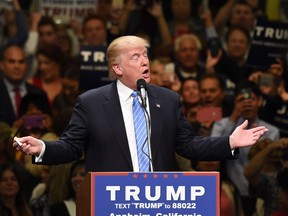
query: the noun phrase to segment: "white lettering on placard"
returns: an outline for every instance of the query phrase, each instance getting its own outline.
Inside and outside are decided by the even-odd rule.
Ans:
[[[111,201],[115,201],[116,199],[116,191],[120,191],[120,186],[106,186],[106,190],[109,191],[110,191],[110,199]]]
[[[166,191],[166,200],[171,200],[175,201],[182,200],[180,201],[189,200],[194,201],[199,197],[203,196],[205,193],[205,188],[202,186],[191,186],[190,189],[190,198],[186,193],[185,186],[179,186],[174,188],[173,186],[168,186],[164,187],[158,186],[153,187],[149,186],[145,186],[144,188],[144,192],[137,186],[125,186],[124,192],[125,200],[125,201],[129,201],[133,200],[136,201],[140,201],[140,200],[139,196],[141,192],[144,193],[146,199],[150,201],[156,201],[160,199],[161,197],[161,189],[165,189]],[[110,200],[113,201],[117,200],[116,192],[121,190],[123,189],[118,186],[106,186],[106,191],[110,192]],[[150,195],[152,194],[152,187],[154,196]]]
[[[80,53],[83,58],[84,63],[85,62],[88,62],[90,58],[91,56],[93,61],[94,62],[105,62],[105,54],[104,52],[94,51],[96,52],[86,51],[81,51]]]
[[[275,28],[269,27],[266,28],[262,26],[256,26],[255,31],[255,35],[258,37],[262,35],[263,36],[267,38],[281,39],[288,39],[288,30],[284,29]]]

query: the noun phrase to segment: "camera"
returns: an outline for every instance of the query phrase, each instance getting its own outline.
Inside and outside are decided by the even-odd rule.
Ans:
[[[253,98],[252,97],[252,91],[249,89],[243,89],[239,92],[241,93],[239,94],[243,96],[241,100],[241,101],[249,99]]]

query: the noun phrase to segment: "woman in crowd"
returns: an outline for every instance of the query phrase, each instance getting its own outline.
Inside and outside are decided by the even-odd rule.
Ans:
[[[3,216],[32,216],[32,213],[25,199],[22,182],[21,183],[20,178],[15,168],[9,163],[3,163],[0,167],[0,215]]]

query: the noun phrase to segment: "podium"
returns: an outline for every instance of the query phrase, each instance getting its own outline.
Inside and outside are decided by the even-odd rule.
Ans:
[[[177,216],[181,215],[198,216],[211,215],[220,216],[220,174],[217,172],[158,172],[146,173],[124,172],[89,172],[86,176],[84,181],[77,190],[76,199],[76,216],[116,216],[120,215],[131,216]]]

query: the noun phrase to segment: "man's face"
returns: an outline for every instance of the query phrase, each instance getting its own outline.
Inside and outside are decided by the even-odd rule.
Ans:
[[[21,48],[14,46],[12,46],[5,51],[3,55],[3,58],[0,64],[1,71],[3,72],[5,78],[11,83],[16,85],[23,81],[27,68],[27,66],[24,52]]]
[[[137,84],[136,84],[138,79],[144,79],[148,84],[150,81],[150,77],[149,62],[147,50],[145,47],[136,47],[134,48],[129,48],[123,52],[123,53],[120,58],[120,63],[112,66],[119,79],[123,84],[132,89],[137,89]]]
[[[197,64],[199,59],[199,51],[194,41],[190,39],[185,39],[184,41],[183,39],[179,45],[179,49],[177,53],[176,54],[177,59],[180,65],[185,69],[193,68],[196,67]]]
[[[240,109],[241,115],[244,118],[252,121],[257,117],[258,113],[258,111],[262,103],[262,97],[257,97],[255,93],[251,93],[249,97],[247,98],[243,95],[245,94],[241,94],[236,97],[236,101],[237,105],[236,106]]]
[[[200,94],[202,101],[205,107],[206,106],[216,107],[220,107],[224,97],[224,93],[220,86],[218,81],[217,79],[207,78],[208,79],[203,79],[200,83]]]
[[[43,44],[43,43],[45,44],[56,43],[57,39],[57,35],[53,27],[54,26],[48,25],[43,25],[38,28],[39,38],[39,44]]]
[[[231,21],[230,21],[232,26],[234,25],[238,25],[242,26],[248,30],[250,31],[252,30],[254,26],[254,22],[255,18],[251,8],[249,6],[240,4],[238,5],[236,5],[232,13],[231,17]]]
[[[243,59],[244,58],[246,53],[249,46],[248,40],[244,33],[242,31],[238,30],[234,30],[230,35],[227,41],[227,50],[229,54],[232,58],[241,59]]]
[[[85,23],[85,24],[83,27],[83,33],[84,39],[88,46],[89,45],[93,45],[95,46],[102,45],[105,43],[106,39],[106,28],[101,20],[96,19],[92,19]]]

